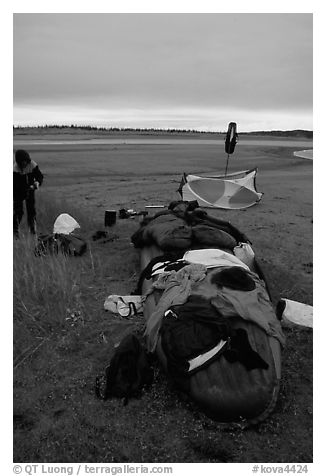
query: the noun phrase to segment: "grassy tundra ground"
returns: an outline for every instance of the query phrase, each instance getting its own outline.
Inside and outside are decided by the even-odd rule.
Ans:
[[[279,399],[273,414],[259,426],[245,430],[226,429],[206,417],[190,402],[176,393],[163,373],[156,367],[154,385],[138,400],[132,400],[125,408],[119,400],[99,401],[94,398],[94,379],[107,365],[115,344],[128,332],[142,329],[142,318],[127,321],[105,312],[102,306],[108,294],[127,294],[135,288],[139,272],[137,251],[130,245],[130,236],[138,227],[137,219],[118,220],[116,226],[108,230],[112,240],[105,243],[91,241],[92,233],[104,228],[104,213],[106,209],[127,207],[139,210],[150,204],[166,204],[177,198],[176,189],[183,172],[200,173],[223,173],[225,165],[223,145],[202,144],[177,144],[41,145],[18,145],[27,149],[45,174],[44,187],[37,193],[39,232],[50,232],[55,218],[61,212],[69,213],[79,221],[89,245],[89,253],[79,258],[50,257],[36,258],[33,254],[34,243],[26,236],[14,244],[14,461],[19,462],[290,462],[312,462],[312,330],[290,326],[284,329],[288,341],[283,353],[283,372]],[[246,144],[245,138],[239,145],[230,160],[229,172],[258,166],[257,188],[265,194],[260,204],[247,210],[237,211],[213,210],[211,214],[229,220],[249,237],[265,271],[275,304],[280,296],[312,304],[312,161],[293,157],[293,151],[309,147],[294,147]],[[20,140],[37,136],[20,134],[15,137]],[[68,138],[65,133],[56,138]],[[71,138],[86,137],[76,134]]]

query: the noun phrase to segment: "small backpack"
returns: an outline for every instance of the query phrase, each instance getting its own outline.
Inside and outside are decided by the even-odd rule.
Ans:
[[[75,235],[71,234],[68,235],[64,234],[43,234],[39,235],[38,239],[38,243],[35,249],[35,256],[42,256],[48,254],[57,254],[60,252],[65,255],[72,256],[80,256],[85,253],[87,248],[87,244],[85,240]]]
[[[144,386],[149,386],[153,380],[153,369],[151,368],[149,356],[141,344],[138,338],[133,334],[126,336],[121,342],[117,348],[105,372],[105,385],[104,392],[101,394],[101,377],[96,378],[95,390],[98,398],[106,400],[110,397],[114,397],[123,398],[125,406],[128,402],[128,399],[132,397],[139,397]]]
[[[75,256],[80,256],[86,252],[87,246],[86,241],[82,238],[71,233],[69,235],[65,234],[55,234],[55,237],[58,243],[60,251],[65,254]]]

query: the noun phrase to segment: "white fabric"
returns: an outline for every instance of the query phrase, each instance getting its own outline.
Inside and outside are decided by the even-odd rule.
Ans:
[[[188,361],[189,365],[189,367],[188,372],[189,372],[198,367],[202,365],[218,353],[224,346],[227,342],[228,341],[221,340],[215,347],[207,352],[196,357]]]
[[[284,319],[299,325],[313,328],[313,307],[309,305],[287,299],[282,299],[285,303],[285,308],[282,315],[282,319]]]
[[[190,263],[202,264],[209,268],[227,266],[236,266],[241,267],[247,270],[250,270],[248,266],[238,258],[231,254],[218,249],[202,249],[198,250],[188,250],[184,255],[182,259]]]
[[[53,233],[68,234],[69,234],[75,230],[75,229],[80,228],[80,226],[76,220],[68,214],[64,213],[60,215],[59,215],[55,221],[53,229]]]
[[[159,262],[153,265],[152,270],[151,276],[154,276],[163,273],[164,271],[165,266],[166,266],[172,262],[170,261],[165,261],[163,262]]]

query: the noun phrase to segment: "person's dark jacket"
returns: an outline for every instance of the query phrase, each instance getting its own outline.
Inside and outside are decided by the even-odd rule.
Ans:
[[[22,200],[26,199],[28,195],[35,185],[36,181],[40,186],[43,181],[43,175],[38,166],[32,159],[26,166],[23,170],[16,164],[14,164],[13,177],[13,194],[14,200]]]

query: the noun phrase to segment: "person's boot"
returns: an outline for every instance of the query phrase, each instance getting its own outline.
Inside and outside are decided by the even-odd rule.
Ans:
[[[19,239],[19,220],[14,215],[13,224],[13,236],[15,239]]]

